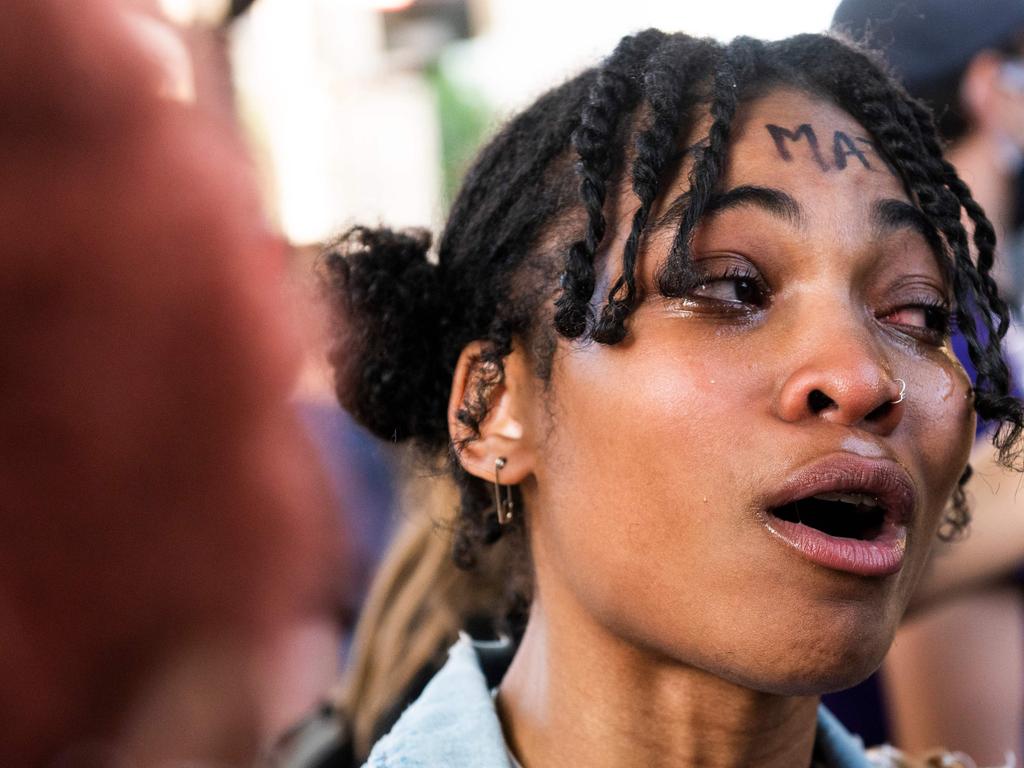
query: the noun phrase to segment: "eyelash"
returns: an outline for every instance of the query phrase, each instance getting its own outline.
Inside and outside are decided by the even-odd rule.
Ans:
[[[730,314],[749,314],[768,305],[771,297],[771,289],[757,271],[733,264],[720,274],[695,274],[690,284],[683,293],[682,301],[687,310],[702,305],[707,308]],[[922,310],[924,314],[924,326],[901,323],[888,323],[893,328],[923,342],[940,345],[951,335],[956,323],[955,313],[951,311],[949,305],[941,299],[924,297],[900,305],[880,316],[880,320],[910,310]],[[737,284],[748,282],[756,289],[761,299],[757,302],[719,299],[714,297],[695,295],[696,291],[716,284],[730,282]]]
[[[770,288],[760,275],[755,271],[734,265],[727,268],[721,275],[695,275],[691,285],[684,292],[683,300],[689,304],[702,303],[731,312],[738,311],[748,313],[754,309],[760,309],[767,305],[770,298]],[[693,295],[695,291],[717,284],[729,282],[736,284],[748,283],[757,290],[762,299],[759,303],[748,302],[741,300],[727,300],[706,296]]]
[[[916,309],[925,311],[925,326],[919,326],[896,323],[889,324],[903,332],[927,342],[939,344],[950,336],[955,326],[956,320],[955,314],[944,301],[928,298],[923,298],[899,306],[882,316],[882,320],[899,312]]]

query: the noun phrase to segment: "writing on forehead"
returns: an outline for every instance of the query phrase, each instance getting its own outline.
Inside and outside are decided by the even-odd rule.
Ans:
[[[839,130],[832,132],[830,143],[823,148],[819,142],[818,134],[810,123],[804,123],[792,129],[773,124],[766,124],[765,127],[773,141],[778,154],[784,161],[792,161],[796,152],[806,152],[818,165],[822,171],[844,170],[853,159],[860,163],[866,170],[874,170],[862,147],[875,150],[873,142],[865,137],[853,136]]]

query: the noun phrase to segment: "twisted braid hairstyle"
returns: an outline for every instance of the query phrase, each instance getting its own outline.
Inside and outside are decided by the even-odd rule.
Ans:
[[[637,304],[636,257],[654,204],[684,154],[693,155],[685,207],[669,256],[657,274],[658,290],[678,297],[689,283],[690,242],[719,180],[729,152],[730,131],[738,106],[776,87],[793,87],[836,104],[860,122],[909,195],[935,228],[934,243],[946,255],[963,335],[978,373],[973,399],[980,418],[996,423],[995,442],[1005,465],[1020,464],[1024,408],[1011,394],[1008,368],[1000,349],[1009,314],[991,276],[995,237],[990,223],[942,152],[929,111],[904,91],[872,54],[836,37],[806,34],[772,44],[741,37],[728,44],[650,30],[625,38],[606,61],[546,93],[504,127],[483,150],[467,175],[435,254],[427,234],[356,228],[343,235],[324,258],[326,285],[341,320],[331,354],[340,401],[366,426],[385,439],[414,441],[428,455],[446,459],[462,495],[455,535],[455,561],[470,566],[478,549],[509,531],[521,536],[522,516],[511,526],[498,528],[488,485],[462,470],[446,425],[447,399],[456,362],[468,342],[484,342],[478,364],[486,373],[458,416],[474,435],[486,413],[488,388],[501,381],[504,361],[515,341],[529,352],[539,378],[548,379],[558,336],[579,343],[617,344],[628,335],[630,317]],[[595,258],[605,239],[610,192],[628,184],[637,203],[621,254],[608,254],[605,268]],[[970,472],[963,477],[943,533],[955,534],[970,520],[962,488]],[[597,270],[619,270],[605,296],[597,296]],[[679,146],[701,120],[710,122],[706,134],[689,148]],[[962,211],[972,223],[974,244],[961,222]]]

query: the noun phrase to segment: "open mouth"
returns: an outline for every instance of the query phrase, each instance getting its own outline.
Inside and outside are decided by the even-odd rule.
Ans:
[[[767,497],[762,522],[771,535],[812,562],[827,568],[863,576],[885,576],[902,569],[906,547],[908,528],[915,515],[917,494],[909,473],[893,461],[868,459],[848,454],[834,454],[787,477],[776,491]]]
[[[781,520],[810,527],[833,537],[869,541],[877,539],[883,532],[887,516],[886,510],[878,499],[865,493],[828,492],[793,501],[769,512]]]

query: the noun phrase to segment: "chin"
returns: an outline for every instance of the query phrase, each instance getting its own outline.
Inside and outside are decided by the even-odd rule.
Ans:
[[[838,636],[819,638],[812,643],[805,643],[784,656],[777,656],[770,665],[744,681],[737,680],[748,687],[767,693],[790,696],[815,696],[842,690],[858,684],[875,672],[881,664],[890,646],[894,631],[865,631],[861,631]]]

